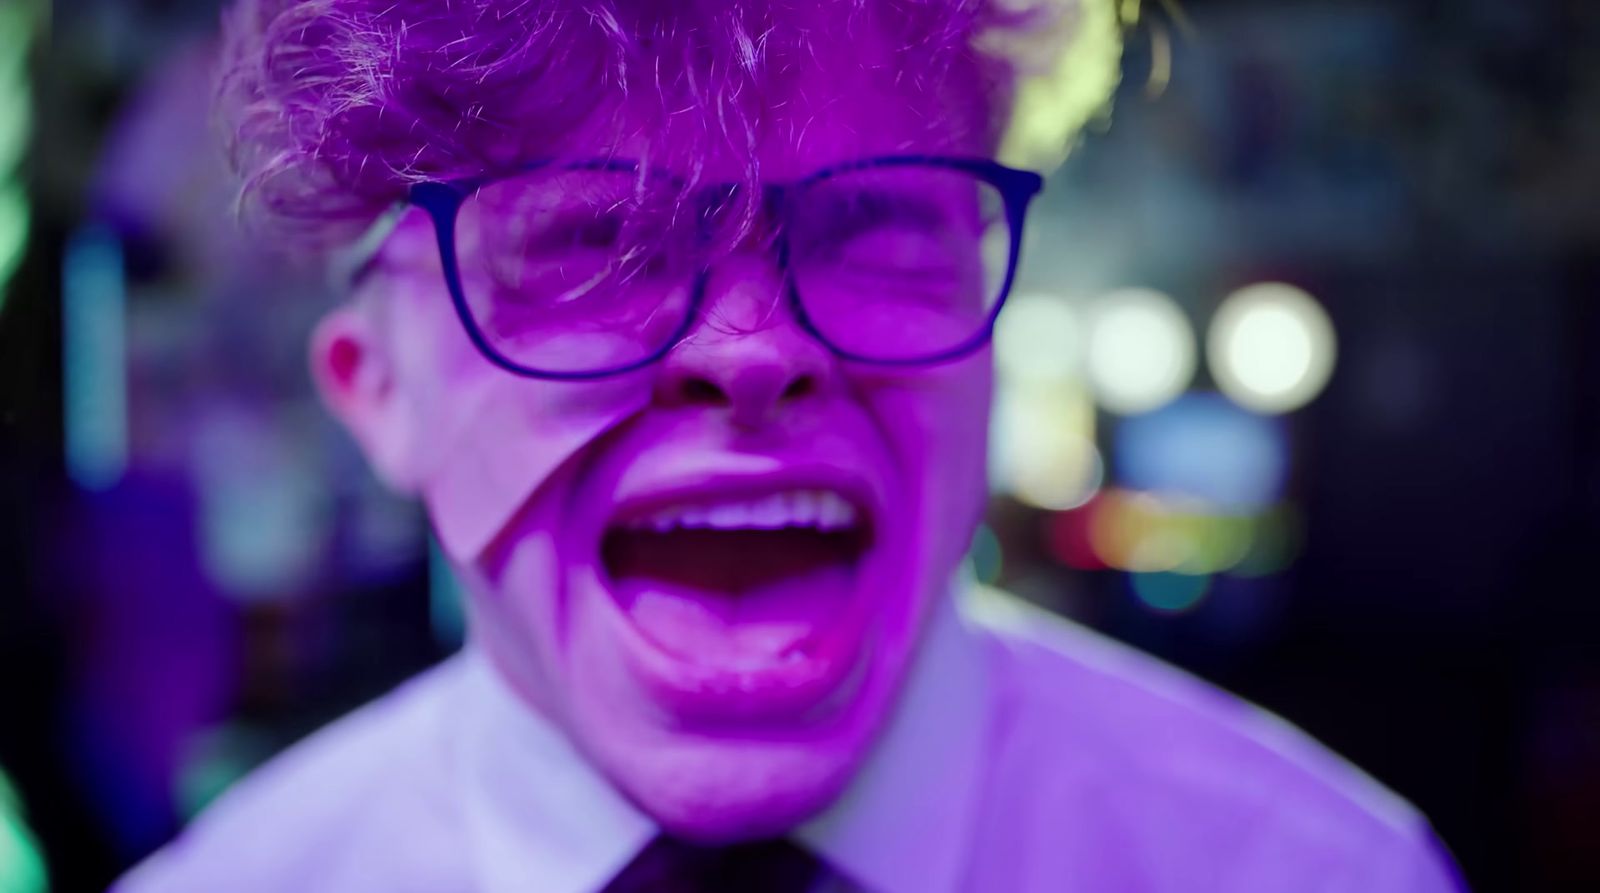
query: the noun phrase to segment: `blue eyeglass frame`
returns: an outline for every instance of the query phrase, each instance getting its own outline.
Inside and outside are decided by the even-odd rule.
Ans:
[[[767,185],[765,198],[779,202],[788,193],[844,173],[883,167],[936,167],[963,171],[997,188],[1003,200],[1010,239],[1006,272],[993,307],[977,332],[959,345],[929,354],[903,358],[869,357],[841,348],[819,330],[807,312],[789,268],[788,234],[779,229],[776,260],[787,281],[786,295],[792,314],[802,329],[837,356],[847,361],[880,366],[925,366],[953,360],[974,352],[991,339],[996,321],[1012,287],[1019,262],[1025,218],[1030,202],[1044,188],[1041,174],[1012,168],[988,159],[907,154],[874,157],[828,166],[792,183]],[[628,373],[658,362],[687,337],[699,316],[709,270],[704,268],[696,274],[686,314],[678,329],[656,351],[641,359],[618,366],[579,372],[561,372],[538,369],[511,361],[492,345],[473,316],[461,280],[455,240],[457,217],[466,200],[484,186],[549,166],[552,162],[535,162],[503,174],[446,181],[422,181],[409,188],[408,202],[428,214],[433,224],[447,287],[458,317],[476,348],[497,367],[521,377],[563,381],[589,381]],[[560,165],[562,169],[638,173],[637,161],[601,159]]]

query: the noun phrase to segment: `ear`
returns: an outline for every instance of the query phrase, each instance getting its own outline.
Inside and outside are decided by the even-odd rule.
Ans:
[[[408,495],[415,492],[419,484],[416,463],[414,411],[402,388],[398,386],[392,357],[386,348],[376,321],[356,305],[347,304],[328,313],[314,329],[310,343],[310,371],[323,402],[359,444],[375,473],[389,488]]]

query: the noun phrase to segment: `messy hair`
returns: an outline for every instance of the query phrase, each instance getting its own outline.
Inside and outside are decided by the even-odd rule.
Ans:
[[[751,159],[772,87],[818,51],[818,42],[848,39],[855,29],[871,27],[890,40],[896,88],[930,91],[958,82],[974,93],[979,111],[967,126],[979,142],[998,148],[1011,124],[1021,76],[1049,71],[1062,46],[1081,40],[1087,25],[1125,18],[1131,0],[450,0],[239,0],[227,16],[218,92],[219,120],[232,164],[241,176],[241,208],[250,219],[326,245],[349,239],[418,180],[477,176],[562,151],[562,141],[627,99],[657,111],[646,132],[673,132],[675,141],[719,145]],[[1101,105],[1115,78],[1115,56],[1094,75],[1104,84],[1071,83],[1057,93],[1096,96],[1090,105]],[[1064,139],[1086,113],[1047,108],[1044,141]]]

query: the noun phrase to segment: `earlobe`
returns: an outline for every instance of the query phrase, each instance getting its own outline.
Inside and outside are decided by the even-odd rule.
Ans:
[[[344,305],[328,313],[313,330],[310,343],[310,371],[322,401],[358,442],[376,474],[392,489],[409,495],[418,489],[414,464],[412,411],[397,383],[391,357],[384,348],[370,316],[354,305]]]

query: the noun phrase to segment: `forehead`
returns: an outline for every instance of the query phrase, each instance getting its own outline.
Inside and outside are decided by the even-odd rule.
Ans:
[[[675,170],[697,170],[709,179],[732,180],[754,175],[769,181],[791,180],[831,165],[867,157],[901,154],[987,155],[992,152],[989,99],[982,90],[978,63],[962,57],[934,72],[922,70],[927,56],[899,45],[879,27],[861,23],[836,39],[820,36],[797,51],[775,50],[765,61],[760,79],[739,95],[703,106],[668,110],[664,121],[657,96],[620,96],[575,133],[569,148],[575,154],[646,158]]]

